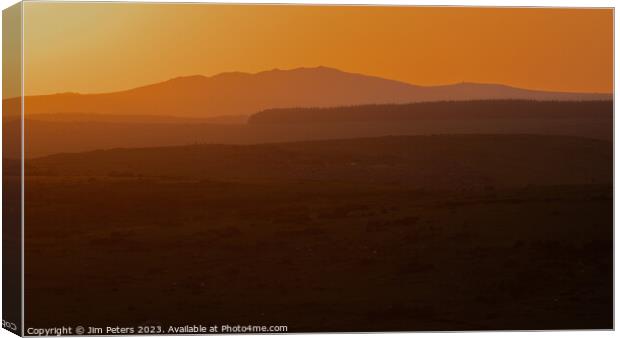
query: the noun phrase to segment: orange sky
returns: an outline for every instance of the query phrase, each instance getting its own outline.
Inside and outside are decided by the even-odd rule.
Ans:
[[[613,83],[613,12],[609,9],[496,9],[472,8],[303,6],[112,3],[58,3],[26,2],[24,12],[25,60],[25,91],[27,95],[63,92],[104,92],[126,89],[179,76],[197,74],[210,75],[227,71],[254,72],[276,68],[311,67],[321,65],[423,85],[437,85],[464,81],[507,84],[526,88],[569,91],[611,92]]]

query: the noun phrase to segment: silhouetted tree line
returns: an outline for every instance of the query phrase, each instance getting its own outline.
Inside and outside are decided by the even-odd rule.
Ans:
[[[322,108],[286,108],[270,109],[259,112],[250,117],[248,123],[255,124],[284,124],[385,121],[428,119],[456,119],[539,118],[611,118],[613,114],[613,101],[544,101],[522,100],[475,100],[471,101],[452,101],[426,102],[403,104],[376,104]]]

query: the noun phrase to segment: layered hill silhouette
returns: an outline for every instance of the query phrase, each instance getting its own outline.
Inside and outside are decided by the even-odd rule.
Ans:
[[[29,158],[64,152],[79,152],[100,149],[168,146],[194,144],[246,144],[369,137],[394,135],[465,134],[517,134],[568,135],[608,140],[613,138],[613,105],[611,101],[575,101],[571,102],[506,100],[486,101],[459,101],[385,105],[370,105],[324,108],[289,108],[266,110],[251,116],[248,124],[243,116],[230,117],[194,118],[142,115],[74,114],[41,114],[27,116],[25,123],[25,155]],[[4,137],[11,139],[20,139],[21,121],[5,121],[4,128]],[[4,157],[17,158],[22,154],[19,147],[5,149]]]
[[[386,121],[448,120],[507,119],[569,119],[573,118],[582,119],[603,119],[611,121],[613,114],[613,101],[542,101],[520,100],[474,100],[472,101],[445,101],[402,104],[379,104],[321,108],[278,108],[265,110],[251,116],[248,122],[252,124],[294,124],[327,123]]]
[[[123,91],[98,94],[87,94],[67,93],[25,97],[25,106],[27,115],[58,113],[65,114],[106,114],[129,115],[166,115],[180,117],[204,118],[229,115],[249,115],[265,109],[292,107],[323,107],[388,103],[404,103],[429,101],[507,99],[579,101],[584,100],[610,100],[611,94],[547,92],[530,90],[495,84],[462,83],[442,86],[419,86],[383,78],[345,72],[332,68],[318,67],[286,70],[276,69],[253,74],[237,72],[223,73],[209,77],[199,75],[176,78],[163,82]],[[19,98],[3,100],[5,111],[19,111]]]

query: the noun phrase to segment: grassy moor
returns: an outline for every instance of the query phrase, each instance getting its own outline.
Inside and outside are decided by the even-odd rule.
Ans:
[[[572,137],[517,135],[433,136],[394,137],[238,146],[212,145],[112,150],[50,156],[27,161],[28,230],[27,298],[32,305],[26,309],[31,325],[45,326],[57,323],[187,324],[252,322],[259,324],[286,323],[297,331],[543,329],[591,329],[611,326],[612,288],[612,148],[611,142]],[[44,304],[58,304],[52,317]],[[92,308],[85,318],[81,309]]]

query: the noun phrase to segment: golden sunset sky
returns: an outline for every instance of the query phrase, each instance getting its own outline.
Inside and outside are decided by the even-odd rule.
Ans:
[[[405,7],[375,7],[264,5],[153,4],[137,3],[45,3],[31,2],[24,6],[24,70],[25,94],[30,95],[72,91],[84,93],[117,91],[187,75],[201,74],[207,76],[230,71],[257,72],[276,68],[285,69],[320,65],[422,85],[434,85],[464,82],[501,83],[525,88],[564,91],[611,92],[613,84],[613,13],[611,9],[516,9]]]

